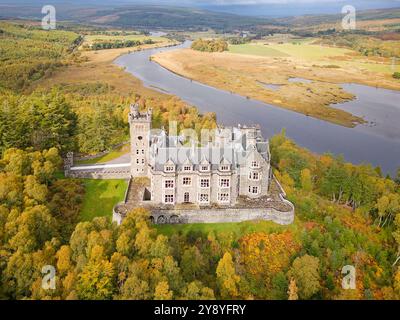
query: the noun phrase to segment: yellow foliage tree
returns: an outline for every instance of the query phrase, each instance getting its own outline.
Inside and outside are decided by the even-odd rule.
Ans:
[[[156,300],[171,300],[173,296],[173,293],[170,289],[169,291],[169,286],[167,281],[162,281],[158,283],[155,289],[154,298]]]
[[[216,270],[217,278],[222,297],[225,298],[237,298],[239,294],[238,285],[240,281],[240,277],[236,273],[234,264],[230,253],[226,252],[223,257],[219,262]]]

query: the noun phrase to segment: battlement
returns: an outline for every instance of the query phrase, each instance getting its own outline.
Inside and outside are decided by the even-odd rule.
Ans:
[[[139,109],[139,105],[136,103],[130,105],[129,122],[143,122],[141,121],[151,122],[152,116],[152,109],[150,108],[145,112],[140,112]]]

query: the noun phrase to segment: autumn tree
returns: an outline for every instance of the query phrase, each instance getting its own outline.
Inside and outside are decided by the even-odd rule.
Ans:
[[[162,281],[158,283],[155,289],[154,298],[156,300],[171,300],[173,296],[173,293],[170,289],[169,291],[169,286],[167,281]]]
[[[292,278],[290,281],[288,290],[287,295],[288,293],[288,300],[298,300],[298,289],[296,283],[296,281]]]
[[[217,280],[222,298],[226,299],[231,298],[233,299],[238,297],[239,295],[238,285],[240,281],[240,276],[236,274],[235,268],[231,254],[228,252],[226,252],[219,262],[216,270]]]
[[[300,299],[308,299],[310,298],[321,289],[320,281],[319,268],[319,259],[315,257],[309,255],[305,255],[295,259],[288,273],[288,276],[293,279],[296,283],[298,287],[298,295]]]
[[[115,275],[112,263],[104,256],[104,249],[98,245],[93,248],[88,262],[79,274],[77,286],[77,293],[79,298],[87,300],[111,299],[115,290]]]
[[[182,296],[183,299],[194,300],[214,300],[215,298],[214,293],[212,289],[204,286],[201,281],[195,280],[197,281],[190,282],[185,289]]]
[[[310,170],[306,168],[301,171],[301,185],[303,190],[309,192],[311,191],[313,186],[312,185],[311,171]]]

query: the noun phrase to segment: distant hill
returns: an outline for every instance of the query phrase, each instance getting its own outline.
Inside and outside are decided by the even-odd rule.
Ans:
[[[110,9],[98,10],[95,14],[84,17],[93,23],[123,27],[163,28],[176,29],[206,29],[210,28],[220,30],[231,30],[237,28],[248,28],[265,23],[265,19],[237,15],[225,13],[220,13],[199,9],[180,7],[152,6],[126,6]]]
[[[299,26],[316,25],[322,23],[333,23],[341,20],[344,15],[338,14],[326,14],[322,15],[311,15],[295,16],[284,18],[275,19],[275,22],[279,22],[286,25],[291,26]],[[357,19],[362,21],[373,20],[393,19],[400,18],[400,6],[399,8],[383,9],[378,9],[359,11],[357,13]]]
[[[106,26],[111,26],[123,28],[142,28],[189,29],[198,30],[211,28],[217,30],[226,30],[252,28],[258,25],[265,24],[266,20],[261,18],[235,15],[236,14],[214,12],[206,10],[193,8],[149,5],[125,6],[70,6],[63,4],[57,5],[57,15],[58,19],[71,20],[82,23],[94,24]],[[40,6],[34,5],[0,5],[0,18],[20,18],[37,19],[43,16],[40,11]]]
[[[122,5],[120,1],[108,6],[104,1],[95,4],[91,1],[79,4],[75,2],[69,4],[61,0],[56,0],[57,20],[67,20],[77,23],[108,27],[153,29],[198,30],[213,29],[217,31],[248,30],[253,30],[263,26],[281,26],[285,28],[298,28],[338,22],[342,19],[342,14],[297,15],[289,17],[273,18],[266,18],[206,10],[197,8],[168,6],[164,5]],[[0,4],[0,19],[10,18],[39,19],[44,16],[41,13],[41,6],[46,2],[39,0],[36,4],[27,0],[26,4]],[[356,12],[358,21],[391,19],[400,18],[400,8],[396,9],[375,9]],[[290,11],[286,14],[290,15]]]

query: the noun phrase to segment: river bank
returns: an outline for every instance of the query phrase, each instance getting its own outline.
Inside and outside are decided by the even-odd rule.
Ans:
[[[253,55],[246,55],[228,52],[216,53],[199,52],[188,48],[178,50],[168,51],[153,55],[152,60],[174,73],[223,90],[237,93],[244,96],[319,119],[349,127],[354,127],[365,122],[363,118],[349,112],[344,108],[335,108],[334,105],[353,100],[357,97],[343,87],[340,83],[357,83],[392,89],[400,89],[400,83],[393,81],[382,75],[372,80],[372,76],[355,68],[347,69],[332,65],[320,66],[323,60],[310,62],[292,57],[264,57]],[[308,81],[292,82],[293,78],[304,79]],[[273,90],[269,85],[276,86]]]
[[[122,56],[115,60],[115,64],[125,69],[125,71],[137,78],[146,86],[175,96],[198,108],[200,112],[216,112],[218,122],[226,125],[249,124],[260,124],[265,137],[270,137],[285,128],[288,137],[296,141],[296,143],[317,153],[329,152],[338,155],[342,154],[347,161],[354,163],[370,163],[375,166],[381,166],[383,172],[394,174],[400,165],[400,129],[391,126],[385,127],[385,112],[380,119],[375,119],[377,125],[359,125],[353,128],[349,128],[310,117],[268,104],[225,91],[182,77],[170,72],[153,61],[149,58],[161,52],[170,51],[185,47],[187,43],[173,48],[163,48],[144,51]],[[389,107],[391,117],[400,118],[397,109],[383,100],[380,106],[382,110]]]

